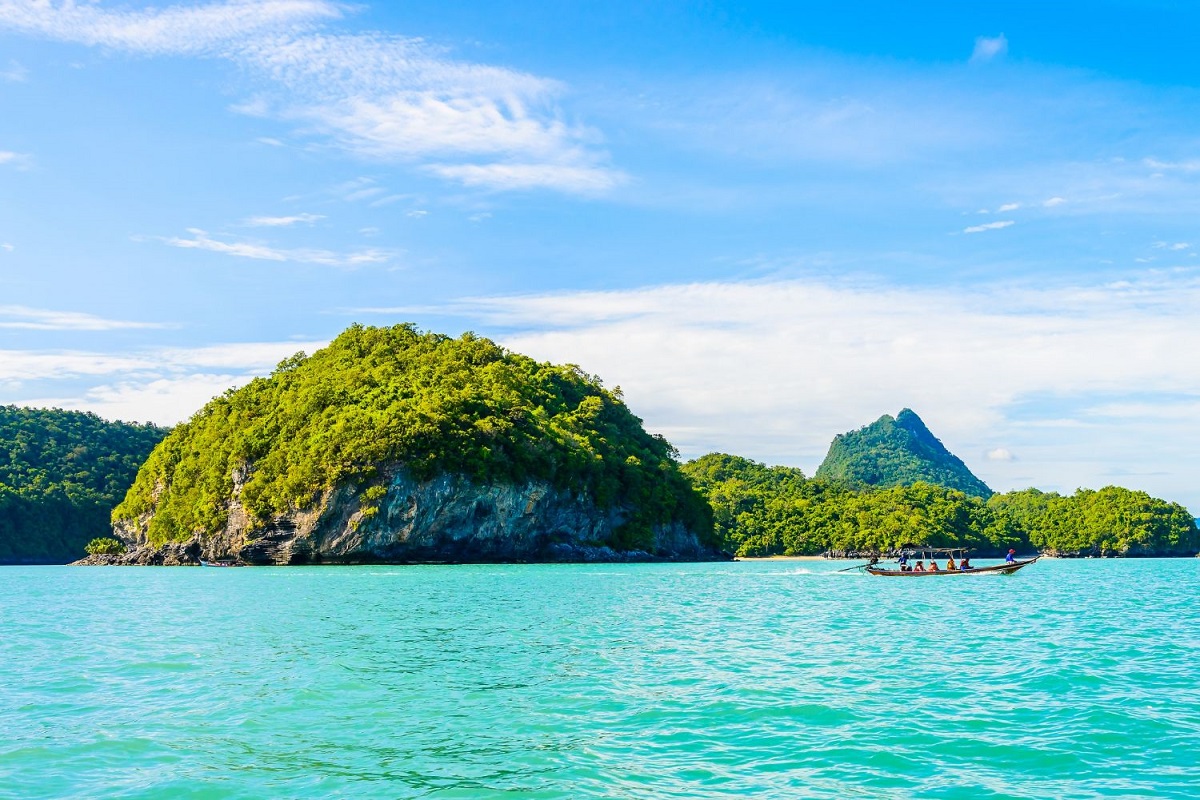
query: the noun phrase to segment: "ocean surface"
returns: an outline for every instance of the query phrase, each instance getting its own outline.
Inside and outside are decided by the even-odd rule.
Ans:
[[[0,567],[0,797],[7,798],[741,798],[1196,798],[1200,787],[1200,559],[1042,561],[1011,577],[890,580],[837,571],[846,563],[781,561],[683,565],[521,565],[216,569]]]

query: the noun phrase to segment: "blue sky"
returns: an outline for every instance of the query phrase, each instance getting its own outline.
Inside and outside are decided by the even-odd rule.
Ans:
[[[1192,55],[1200,11],[1186,3],[860,3],[796,5],[743,3],[337,3],[324,0],[176,3],[0,1],[0,402],[90,409],[108,417],[174,423],[298,349],[314,350],[350,323],[409,322],[452,334],[471,329],[540,358],[577,363],[623,389],[632,408],[690,457],[717,449],[814,471],[833,435],[909,405],[994,489],[1129,485],[1200,508],[1200,336],[1193,322],[1200,294],[1200,66]]]

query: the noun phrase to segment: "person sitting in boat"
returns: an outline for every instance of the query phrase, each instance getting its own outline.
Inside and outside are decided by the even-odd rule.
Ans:
[[[926,571],[922,560],[918,560],[914,566],[912,571],[917,572],[922,572]]]
[[[959,565],[959,571],[965,571],[973,569],[969,562],[969,556],[964,555]]]
[[[948,555],[946,565],[946,570],[953,571],[957,569],[957,566],[954,560],[952,555]]]
[[[1015,556],[1016,550],[1010,548],[1005,558],[1005,562],[1010,564],[1015,562]]]
[[[931,560],[927,570],[931,572],[936,572],[940,571],[936,560]]]

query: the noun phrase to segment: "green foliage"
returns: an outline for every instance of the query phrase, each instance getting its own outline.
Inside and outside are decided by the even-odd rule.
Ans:
[[[816,472],[817,478],[840,482],[853,487],[877,486],[884,487],[907,485],[924,482],[956,489],[966,494],[985,499],[991,496],[992,491],[937,439],[914,412],[905,408],[894,419],[888,415],[865,427],[835,437],[825,459]]]
[[[1200,549],[1200,532],[1192,515],[1181,505],[1152,497],[1144,492],[1110,486],[1097,490],[1079,489],[1071,498],[1032,489],[994,496],[988,504],[1000,513],[1037,549],[1050,553],[1098,555],[1193,555]]]
[[[810,555],[827,551],[854,552],[887,551],[907,544],[970,548],[981,554],[999,554],[1010,547],[1064,554],[1127,555],[1191,555],[1200,550],[1200,535],[1191,516],[1183,506],[1150,497],[1145,493],[1110,486],[1098,491],[1080,490],[1071,498],[1032,489],[992,496],[988,501],[951,489],[922,482],[885,488],[851,488],[839,482],[805,478],[799,469],[766,466],[735,456],[712,454],[684,464],[682,468],[712,505],[715,527],[724,548],[739,556]]]
[[[908,544],[973,547],[981,551],[996,551],[1020,542],[1016,532],[1006,519],[992,513],[984,501],[959,491],[922,482],[896,487],[855,489],[838,482],[806,478],[799,469],[766,466],[735,456],[712,454],[683,465],[683,469],[713,506],[715,528],[722,539],[724,548],[740,556],[789,555],[811,555],[829,551],[882,551]]]
[[[80,557],[88,540],[110,532],[110,512],[132,483],[139,466],[166,431],[160,427],[105,421],[91,413],[0,406],[0,563],[63,563]]]
[[[272,375],[215,399],[163,441],[148,459],[123,503],[114,511],[114,520],[148,519],[148,535],[153,544],[214,532],[224,526],[229,501],[236,494],[254,524],[262,525],[275,515],[312,506],[325,491],[349,481],[365,485],[368,502],[379,497],[380,471],[398,463],[419,480],[456,472],[482,483],[544,479],[563,489],[586,494],[605,507],[618,504],[633,511],[613,546],[624,548],[649,546],[654,525],[676,519],[711,537],[707,506],[679,471],[673,448],[661,437],[648,434],[618,396],[576,367],[536,362],[469,333],[457,339],[417,331],[411,324],[379,329],[354,325],[310,358],[300,353],[282,362]]]
[[[102,537],[93,539],[86,545],[85,550],[88,555],[115,555],[124,552],[125,547],[121,541],[110,537]]]

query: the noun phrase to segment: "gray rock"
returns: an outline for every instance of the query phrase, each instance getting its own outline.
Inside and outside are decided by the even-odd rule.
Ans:
[[[479,485],[460,475],[444,475],[421,483],[399,470],[388,477],[385,494],[374,501],[366,500],[360,487],[346,484],[322,495],[311,508],[280,515],[257,528],[237,500],[246,473],[234,474],[234,501],[229,505],[226,528],[210,536],[194,535],[187,540],[154,547],[146,538],[149,517],[114,526],[114,534],[126,544],[127,552],[118,556],[89,556],[78,564],[181,565],[230,560],[250,564],[486,562],[567,562],[689,560],[727,560],[729,555],[702,545],[697,534],[678,522],[656,526],[650,550],[616,551],[606,545],[630,515],[629,508],[599,508],[589,497],[560,490],[545,482]]]

